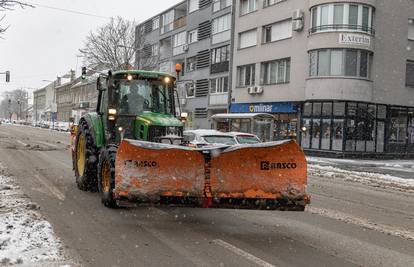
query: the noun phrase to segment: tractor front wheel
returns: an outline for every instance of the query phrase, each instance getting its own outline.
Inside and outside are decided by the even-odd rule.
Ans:
[[[106,207],[113,208],[117,208],[118,206],[116,201],[113,197],[113,191],[115,187],[115,163],[117,148],[116,146],[109,146],[101,152],[99,159],[98,170],[98,182],[99,192],[101,192],[101,198],[102,202]]]
[[[77,134],[76,139],[74,155],[74,165],[76,180],[77,185],[80,190],[87,191],[97,191],[97,175],[96,177],[97,170],[97,166],[96,149],[94,145],[93,139],[90,133],[88,125],[84,121],[80,126]]]

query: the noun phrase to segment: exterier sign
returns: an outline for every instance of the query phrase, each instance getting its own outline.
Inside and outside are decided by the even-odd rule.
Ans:
[[[359,45],[366,46],[370,46],[371,42],[371,38],[368,36],[362,34],[346,33],[340,33],[339,36],[339,42],[340,44]]]

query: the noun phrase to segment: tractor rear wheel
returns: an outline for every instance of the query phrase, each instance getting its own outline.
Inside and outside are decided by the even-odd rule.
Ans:
[[[98,170],[98,184],[99,192],[101,192],[101,198],[102,202],[106,207],[113,208],[117,208],[118,206],[116,201],[113,196],[113,191],[115,187],[115,163],[117,148],[116,146],[109,146],[101,152],[99,159]]]
[[[74,155],[74,166],[76,179],[76,183],[79,189],[85,191],[97,191],[97,164],[96,149],[88,126],[86,122],[81,122],[76,138],[75,148]]]

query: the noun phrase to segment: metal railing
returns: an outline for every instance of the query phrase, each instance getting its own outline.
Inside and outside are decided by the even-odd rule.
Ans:
[[[370,27],[358,25],[346,24],[333,24],[329,25],[322,25],[314,27],[313,27],[309,30],[309,34],[311,34],[322,31],[326,31],[333,30],[333,31],[340,30],[347,30],[363,32],[373,35],[375,35],[375,29]]]

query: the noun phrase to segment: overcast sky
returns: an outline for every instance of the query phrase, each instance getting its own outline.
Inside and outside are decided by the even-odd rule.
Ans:
[[[12,82],[6,84],[4,75],[0,75],[0,98],[4,91],[20,88],[38,88],[47,84],[44,80],[54,80],[58,75],[62,75],[77,67],[78,75],[83,60],[77,57],[78,49],[82,47],[85,37],[89,32],[106,23],[108,19],[90,16],[79,15],[38,6],[38,8],[27,8],[23,10],[18,8],[14,11],[0,13],[0,17],[5,13],[7,18],[0,24],[11,26],[0,41],[0,73],[10,69]],[[105,17],[121,16],[139,22],[144,20],[181,1],[179,0],[110,0],[27,0],[31,3],[83,12]]]

